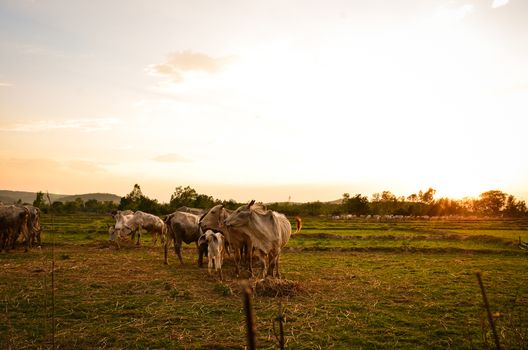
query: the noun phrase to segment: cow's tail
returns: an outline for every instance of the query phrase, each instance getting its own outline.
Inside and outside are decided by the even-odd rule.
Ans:
[[[163,231],[162,235],[166,238],[164,238],[164,243],[167,244],[169,244],[171,238],[174,237],[174,233],[172,229],[172,225],[170,223],[172,216],[172,214],[170,214],[165,217],[163,221],[164,223],[162,231]]]

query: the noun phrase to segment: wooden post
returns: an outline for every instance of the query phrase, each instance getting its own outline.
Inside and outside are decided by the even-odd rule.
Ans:
[[[497,350],[501,350],[499,339],[497,334],[496,329],[490,309],[488,301],[483,284],[480,271],[476,273],[476,274],[481,291],[485,308],[486,308],[488,318],[493,335],[496,347]]]
[[[252,306],[252,299],[251,301],[252,292],[248,282],[244,280],[241,284],[243,295],[243,300],[246,317],[247,333],[247,344],[249,350],[256,350],[256,329],[253,309]]]

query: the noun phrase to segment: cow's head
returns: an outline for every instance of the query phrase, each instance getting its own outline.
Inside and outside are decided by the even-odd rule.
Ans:
[[[225,210],[221,204],[215,206],[210,209],[200,217],[199,223],[199,227],[204,231],[210,230],[217,231],[221,230],[224,226],[225,215]]]
[[[251,206],[256,202],[253,199],[251,202],[238,208],[226,218],[224,222],[226,226],[231,227],[239,227],[247,225],[250,219],[251,213]]]

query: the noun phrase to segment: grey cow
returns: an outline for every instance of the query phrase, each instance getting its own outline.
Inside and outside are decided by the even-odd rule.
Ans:
[[[168,215],[164,220],[167,230],[167,239],[165,240],[164,251],[164,263],[168,265],[168,249],[171,239],[174,243],[175,252],[179,259],[181,264],[183,265],[183,260],[181,252],[182,248],[182,242],[188,244],[195,242],[198,248],[198,240],[202,234],[199,224],[200,217],[197,215],[189,213],[177,211]],[[203,257],[202,252],[198,249],[198,265],[202,267]]]
[[[28,227],[29,213],[28,209],[23,207],[19,207],[12,205],[7,206],[5,205],[0,205],[0,251],[4,249],[8,250],[9,246],[13,249],[18,238],[22,234],[25,244],[25,251],[28,251],[30,242]]]

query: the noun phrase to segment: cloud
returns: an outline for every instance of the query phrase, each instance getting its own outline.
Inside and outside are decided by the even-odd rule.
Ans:
[[[80,160],[71,160],[64,163],[70,169],[86,173],[102,172],[106,171],[105,169],[101,167],[98,163],[88,161]]]
[[[233,61],[234,56],[230,56],[218,58],[214,58],[202,53],[193,52],[189,50],[185,50],[169,54],[165,62],[157,64],[153,64],[147,67],[147,71],[152,75],[169,77],[175,82],[179,82],[183,81],[185,73],[192,72],[204,72],[210,74],[214,74],[222,70],[227,65]]]
[[[178,154],[173,153],[169,153],[169,154],[160,155],[156,157],[153,158],[153,160],[160,162],[174,163],[179,162],[188,162],[190,161],[186,158]]]
[[[492,8],[498,8],[508,4],[509,2],[509,0],[494,0],[492,4]]]
[[[10,83],[4,82],[0,82],[0,87],[10,87],[13,85]]]
[[[475,6],[471,4],[464,4],[464,5],[453,7],[441,6],[437,11],[437,17],[453,21],[463,20],[466,17],[474,12]]]
[[[116,118],[94,118],[92,119],[80,119],[58,120],[33,121],[22,123],[17,123],[9,125],[0,126],[0,131],[36,132],[66,129],[76,129],[84,131],[93,131],[108,130],[121,122]]]

